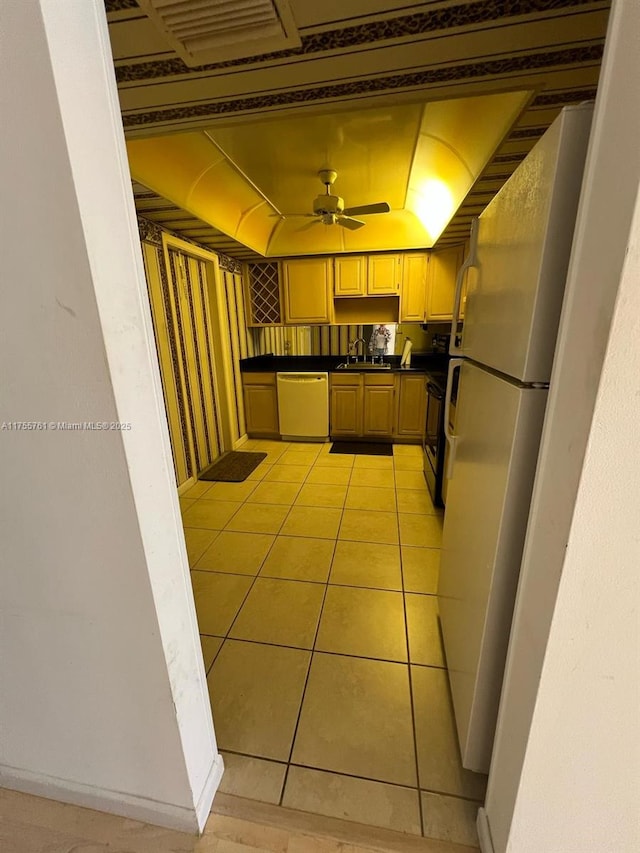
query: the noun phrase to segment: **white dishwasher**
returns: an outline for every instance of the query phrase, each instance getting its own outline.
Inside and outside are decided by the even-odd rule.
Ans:
[[[283,440],[295,440],[324,441],[328,439],[329,431],[329,392],[328,373],[298,372],[277,373],[278,408],[280,433]]]

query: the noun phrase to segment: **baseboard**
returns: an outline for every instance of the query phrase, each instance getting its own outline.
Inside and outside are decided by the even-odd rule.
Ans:
[[[284,441],[310,443],[324,443],[329,441],[329,436],[322,436],[314,435],[310,436],[294,435],[289,435],[281,434],[281,440]]]
[[[492,841],[490,829],[487,812],[484,807],[480,807],[477,816],[476,826],[479,839],[480,847],[482,853],[495,853]]]
[[[202,832],[209,817],[214,797],[217,791],[224,772],[224,763],[221,755],[217,754],[214,759],[200,794],[196,803],[196,817],[199,831]]]
[[[0,765],[0,786],[24,793],[92,809],[183,832],[198,834],[208,815],[209,807],[223,771],[222,759],[218,755],[208,775],[196,809],[158,801],[117,791],[96,787],[73,781],[4,765]],[[206,816],[201,816],[206,807]]]
[[[249,439],[248,440],[248,435],[246,433],[239,437],[233,444],[233,449],[236,450],[238,449],[246,443]]]
[[[192,476],[186,481],[177,488],[178,495],[181,496],[193,486],[197,482],[196,478]]]

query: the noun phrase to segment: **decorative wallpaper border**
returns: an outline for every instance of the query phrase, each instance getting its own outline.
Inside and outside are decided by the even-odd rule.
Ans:
[[[209,250],[218,255],[218,260],[220,268],[234,274],[242,274],[242,263],[235,259],[219,253],[214,250]]]
[[[386,20],[371,21],[339,29],[320,32],[301,36],[301,46],[270,53],[199,66],[195,69],[188,66],[178,56],[171,59],[119,66],[115,69],[118,83],[131,82],[219,69],[310,55],[336,50],[344,50],[359,46],[458,28],[471,27],[511,18],[556,11],[576,7],[603,6],[603,0],[508,0],[480,0],[472,2],[416,13]],[[107,11],[115,11],[108,7],[128,8],[132,0],[107,0]]]
[[[155,223],[140,216],[137,217],[140,240],[151,243],[155,245],[162,245],[162,233],[163,229]]]
[[[572,103],[579,103],[583,101],[590,101],[594,99],[596,95],[597,90],[594,86],[593,88],[574,90],[569,90],[561,92],[549,93],[542,93],[533,100],[531,107],[552,106],[560,106]]]
[[[593,44],[584,46],[517,56],[441,68],[437,68],[383,77],[352,81],[315,88],[302,89],[172,108],[141,113],[124,115],[123,122],[125,128],[132,128],[154,123],[235,113],[251,110],[306,103],[336,98],[413,88],[437,83],[461,81],[475,78],[536,70],[557,66],[600,62],[603,54],[603,44]]]
[[[171,230],[157,224],[139,215],[137,216],[140,240],[151,243],[155,245],[162,245],[162,232],[176,237],[197,247],[202,250],[209,252],[217,256],[220,268],[233,273],[242,274],[242,262],[223,254],[212,248],[189,238],[179,232]]]

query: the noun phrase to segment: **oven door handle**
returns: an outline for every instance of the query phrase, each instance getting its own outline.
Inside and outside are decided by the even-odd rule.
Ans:
[[[453,358],[449,361],[447,381],[444,416],[444,432],[449,448],[449,453],[447,466],[445,472],[446,479],[451,479],[453,475],[453,470],[458,436],[451,432],[449,422],[451,398],[453,386],[453,379],[454,371],[462,366],[465,360],[461,358]]]

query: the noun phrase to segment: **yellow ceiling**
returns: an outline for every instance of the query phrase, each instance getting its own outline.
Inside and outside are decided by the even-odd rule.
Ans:
[[[526,105],[532,92],[519,91],[457,99],[310,116],[214,126],[208,130],[127,141],[133,178],[233,238],[268,257],[329,253],[431,248]],[[342,197],[347,207],[385,201],[391,206],[391,213],[363,216],[366,226],[352,232],[338,225],[327,226],[309,218],[280,218],[279,213],[311,213],[314,198],[325,191],[316,172],[330,167],[339,173],[331,192]]]

